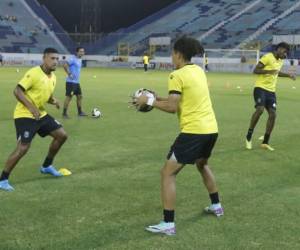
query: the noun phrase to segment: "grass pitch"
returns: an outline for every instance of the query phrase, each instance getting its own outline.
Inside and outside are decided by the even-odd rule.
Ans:
[[[84,249],[270,249],[300,249],[299,219],[300,195],[299,179],[300,175],[299,160],[299,98],[300,86],[295,82],[280,78],[278,85],[278,119],[270,142],[277,150],[270,153],[259,148],[258,136],[263,135],[266,119],[265,113],[254,133],[252,151],[244,150],[244,139],[253,109],[252,89],[255,76],[239,74],[222,74],[208,73],[212,98],[219,126],[219,138],[210,162],[217,179],[222,201],[225,208],[225,216],[219,219],[201,214],[202,210],[209,202],[208,195],[194,166],[187,165],[177,178],[177,202],[176,217],[177,235],[173,237],[153,235],[143,230],[146,225],[159,222],[162,212],[160,201],[160,169],[171,144],[179,132],[176,116],[155,110],[146,114],[139,113],[127,108],[128,96],[140,87],[153,88],[160,96],[167,96],[167,72],[152,71],[146,74],[138,70],[94,69],[82,69],[83,109],[89,113],[96,106],[103,112],[103,118],[76,118],[76,108],[74,99],[70,107],[70,120],[61,120],[61,112],[49,105],[48,112],[62,122],[69,138],[54,162],[57,168],[66,167],[74,173],[69,177],[58,179],[40,175],[39,168],[45,157],[50,140],[36,137],[29,152],[19,163],[9,179],[15,188],[13,193],[0,192],[0,249],[43,249],[47,250]],[[15,68],[0,68],[0,91],[1,167],[15,146],[15,131],[12,117],[15,101],[12,90],[27,69],[21,68],[18,74]],[[63,103],[64,95],[64,73],[61,68],[57,71],[58,83],[55,94]]]

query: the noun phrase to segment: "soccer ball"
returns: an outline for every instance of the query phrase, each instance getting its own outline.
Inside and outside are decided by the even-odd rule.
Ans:
[[[134,99],[141,96],[142,95],[146,95],[148,97],[152,97],[156,98],[156,94],[152,91],[144,88],[141,88],[136,91],[135,92],[133,96],[133,100]],[[136,107],[137,111],[144,112],[148,112],[152,110],[153,108],[154,107],[146,104],[145,105],[137,106]],[[134,105],[134,102],[133,103]]]
[[[92,117],[95,118],[100,118],[102,115],[101,111],[97,108],[93,108],[92,111]]]

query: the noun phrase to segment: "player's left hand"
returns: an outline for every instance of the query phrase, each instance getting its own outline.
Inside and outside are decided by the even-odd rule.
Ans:
[[[60,103],[57,99],[53,98],[52,100],[52,104],[55,105],[56,108],[59,109],[60,109]]]

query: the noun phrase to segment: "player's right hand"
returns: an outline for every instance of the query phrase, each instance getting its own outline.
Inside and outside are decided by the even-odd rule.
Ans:
[[[40,118],[40,114],[39,110],[35,107],[33,107],[29,109],[33,116],[34,116],[35,120],[39,120]]]

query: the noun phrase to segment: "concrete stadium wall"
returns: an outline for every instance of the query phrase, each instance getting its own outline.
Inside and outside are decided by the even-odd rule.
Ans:
[[[121,68],[143,68],[142,59],[141,57],[132,57],[124,58],[113,56],[91,55],[86,55],[83,59],[87,67],[98,67]],[[210,71],[215,72],[229,72],[252,73],[255,64],[251,63],[241,63],[240,58],[209,58],[209,62],[208,67]],[[25,66],[33,66],[41,64],[43,55],[41,54],[32,54],[10,53],[2,53],[3,59],[5,66],[16,66],[20,67]],[[167,70],[173,70],[173,66],[170,57],[157,57],[150,60],[150,69]],[[284,63],[283,71],[292,71],[300,75],[300,60],[294,59],[294,66],[291,66],[290,60],[285,60]],[[193,58],[193,62],[203,67],[203,58]],[[71,55],[69,54],[60,54],[60,63],[63,63],[62,57],[65,56],[67,60]]]

